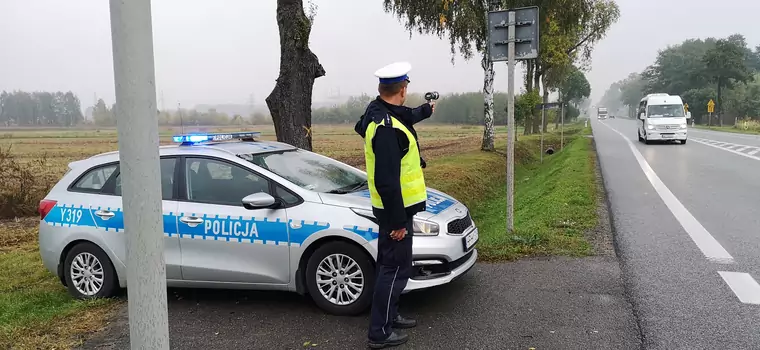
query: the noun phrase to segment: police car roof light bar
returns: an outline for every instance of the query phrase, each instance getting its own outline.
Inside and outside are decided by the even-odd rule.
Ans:
[[[173,136],[173,142],[182,144],[183,145],[192,145],[207,142],[217,142],[234,140],[247,141],[254,141],[255,138],[262,134],[259,132],[236,132],[232,133],[201,133],[178,135]]]

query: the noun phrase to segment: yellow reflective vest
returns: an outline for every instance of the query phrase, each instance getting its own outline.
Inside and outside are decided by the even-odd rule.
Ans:
[[[366,130],[364,150],[370,195],[372,206],[379,209],[384,209],[381,198],[375,186],[375,156],[372,144],[376,131],[378,127],[388,127],[387,122],[390,119],[393,128],[400,130],[407,136],[409,143],[409,151],[401,158],[401,171],[400,182],[404,207],[407,208],[426,201],[427,197],[425,182],[424,181],[423,170],[420,164],[420,154],[417,142],[415,137],[405,125],[393,116],[389,116],[389,118],[385,118],[380,122],[370,122]]]

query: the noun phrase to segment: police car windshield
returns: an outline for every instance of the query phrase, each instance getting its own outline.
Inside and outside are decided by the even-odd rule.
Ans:
[[[360,190],[366,185],[366,176],[357,170],[329,158],[323,157],[311,152],[299,150],[272,153],[238,155],[240,157],[274,173],[307,190],[326,193],[347,193]]]

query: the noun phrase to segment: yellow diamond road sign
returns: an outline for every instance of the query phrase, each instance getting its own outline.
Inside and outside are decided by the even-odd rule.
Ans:
[[[710,113],[713,113],[714,111],[715,104],[713,100],[711,98],[707,105],[709,114]]]

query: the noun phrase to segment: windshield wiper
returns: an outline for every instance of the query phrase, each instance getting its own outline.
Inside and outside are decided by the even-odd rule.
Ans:
[[[367,182],[366,180],[359,183],[350,190],[350,192],[354,192],[359,190],[366,186],[368,186],[368,180]]]
[[[345,194],[355,192],[364,187],[368,185],[368,181],[363,181],[354,185],[347,186],[336,189],[331,190],[325,193],[336,194]]]

